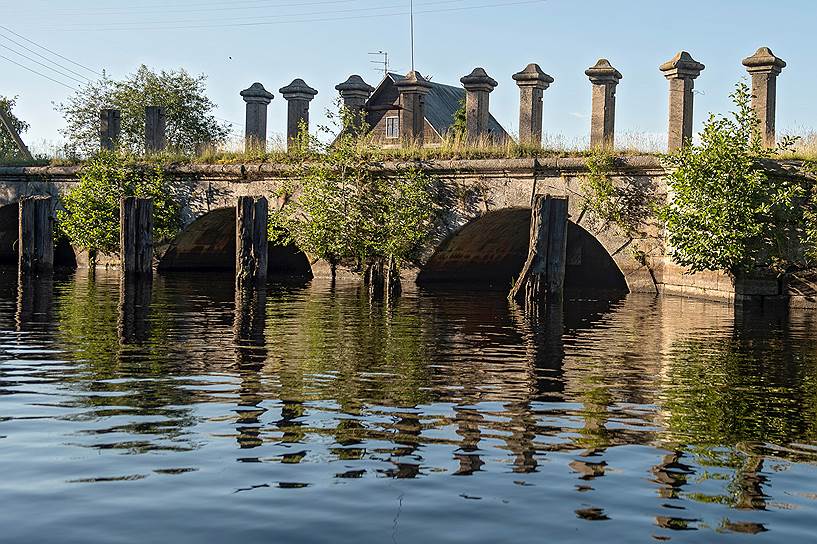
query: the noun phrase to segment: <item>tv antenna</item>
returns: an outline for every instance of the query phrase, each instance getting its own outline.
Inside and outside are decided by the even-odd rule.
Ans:
[[[378,65],[377,71],[381,71],[381,66],[384,75],[388,75],[389,65],[388,52],[387,52],[381,50],[376,52],[370,52],[369,55],[382,57],[381,59],[369,61],[374,64]]]

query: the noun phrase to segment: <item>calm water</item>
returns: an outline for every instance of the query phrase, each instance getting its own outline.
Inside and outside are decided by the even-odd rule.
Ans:
[[[121,291],[117,276],[97,273],[22,285],[6,270],[0,283],[0,542],[351,542],[711,542],[814,542],[817,514],[817,318],[807,314],[739,313],[726,306],[680,299],[633,296],[613,302],[567,301],[564,309],[533,322],[509,308],[501,293],[409,292],[392,308],[370,304],[356,286],[270,285],[264,296],[235,303],[231,277],[184,276],[155,278],[152,289],[130,286]]]

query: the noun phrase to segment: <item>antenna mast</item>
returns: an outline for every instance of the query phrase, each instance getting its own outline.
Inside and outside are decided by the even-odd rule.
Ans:
[[[415,69],[415,55],[414,48],[415,50],[414,41],[414,27],[413,4],[413,0],[410,0],[410,19],[411,41],[411,68],[413,72]]]
[[[371,60],[370,62],[377,65],[382,68],[384,75],[388,75],[389,67],[388,52],[380,50],[376,52],[370,52],[369,55],[378,56],[382,57],[382,60]],[[381,68],[378,68],[376,70],[380,72]]]

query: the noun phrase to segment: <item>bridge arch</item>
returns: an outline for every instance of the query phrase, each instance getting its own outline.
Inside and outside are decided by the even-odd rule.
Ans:
[[[234,271],[236,255],[236,212],[235,207],[216,208],[200,216],[188,225],[171,243],[160,259],[158,266],[159,271]],[[312,277],[312,270],[308,257],[294,245],[285,246],[269,244],[269,276]]]
[[[501,209],[484,214],[470,221],[447,237],[437,248],[419,272],[417,281],[420,285],[463,283],[489,285],[499,288],[509,288],[521,271],[528,254],[531,214],[530,208],[517,207]],[[608,249],[592,233],[570,220],[568,224],[565,290],[571,292],[589,290],[622,293],[629,292],[627,280]]]

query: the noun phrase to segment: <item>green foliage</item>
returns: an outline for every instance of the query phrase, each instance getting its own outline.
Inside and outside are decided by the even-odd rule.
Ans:
[[[767,149],[762,143],[759,130],[759,122],[751,106],[751,95],[746,83],[740,82],[731,96],[737,109],[729,116],[710,116],[700,136],[700,145],[688,145],[664,159],[669,170],[668,183],[672,197],[671,202],[660,210],[660,217],[666,226],[674,260],[692,271],[725,270],[736,273],[769,267],[781,271],[797,265],[803,254],[802,241],[806,241],[804,211],[814,205],[803,182],[791,177],[779,177],[769,174],[762,162],[792,147],[794,140],[786,138],[776,149]]]
[[[586,208],[597,218],[607,224],[615,225],[624,235],[632,237],[641,236],[640,232],[648,220],[655,215],[655,190],[654,183],[650,181],[626,178],[617,186],[611,175],[616,166],[616,158],[610,150],[602,148],[592,151],[585,161],[589,172],[582,180],[582,190]]]
[[[459,102],[459,107],[453,115],[453,122],[449,130],[448,138],[456,141],[465,139],[467,132],[467,128],[466,105],[465,98],[462,98]]]
[[[0,95],[0,107],[8,117],[12,125],[20,135],[29,129],[29,124],[14,115],[13,110],[16,104],[17,97],[7,98]],[[19,153],[16,144],[1,123],[0,126],[0,159],[8,159],[16,157]]]
[[[352,120],[350,112],[341,109],[340,114],[330,115],[343,129],[332,144],[325,144],[309,134],[303,126],[294,148],[301,158],[296,184],[288,189],[287,202],[280,211],[271,215],[270,237],[280,242],[293,242],[302,250],[315,257],[324,259],[334,266],[343,263],[354,265],[362,269],[392,259],[398,263],[416,261],[434,231],[436,220],[441,208],[436,197],[437,185],[434,179],[413,166],[399,169],[397,174],[386,178],[377,172],[383,166],[377,159],[378,153],[365,126],[360,126],[360,120]]]
[[[95,153],[99,147],[99,113],[101,109],[112,108],[121,110],[121,135],[119,144],[121,149],[136,154],[144,153],[144,109],[148,106],[164,106],[166,110],[166,131],[168,147],[173,151],[189,154],[195,153],[199,145],[219,145],[225,142],[229,131],[226,126],[210,114],[216,106],[205,94],[205,75],[192,76],[183,69],[156,72],[143,65],[137,71],[125,80],[115,81],[106,76],[95,82],[88,83],[65,103],[58,106],[66,121],[66,128],[62,132],[68,141],[67,149],[70,154],[86,156]]]
[[[89,160],[82,171],[79,184],[62,198],[64,209],[58,211],[58,228],[77,246],[94,252],[115,253],[119,248],[120,198],[127,196],[134,196],[153,199],[154,211],[154,238],[158,241],[170,239],[177,234],[180,226],[180,207],[173,188],[165,177],[161,166],[148,166],[137,163],[132,156],[111,152],[103,152]]]

